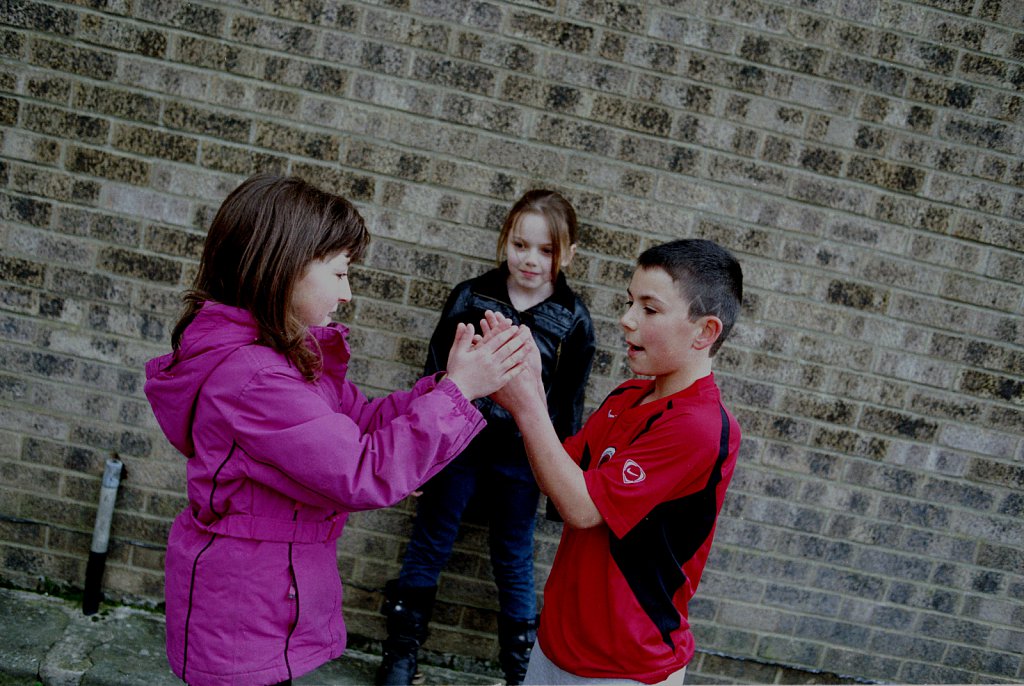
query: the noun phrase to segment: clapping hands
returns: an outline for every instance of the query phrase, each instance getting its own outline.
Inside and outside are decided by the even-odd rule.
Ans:
[[[522,326],[515,326],[506,318],[501,315],[488,311],[484,320],[481,320],[481,335],[476,335],[473,325],[458,323],[453,344],[449,353],[447,369],[448,376],[468,399],[472,400],[492,394],[524,371],[527,364],[532,364],[530,350],[536,350],[529,328]],[[539,355],[536,361],[539,369]]]
[[[546,397],[542,380],[542,367],[539,349],[534,342],[531,335],[529,344],[524,349],[525,359],[522,363],[523,368],[520,373],[509,379],[507,383],[490,395],[494,400],[514,414],[517,408],[522,407],[527,403],[538,402],[546,406]],[[511,321],[499,313],[488,311],[480,324],[485,338],[494,332],[504,330],[512,326]]]

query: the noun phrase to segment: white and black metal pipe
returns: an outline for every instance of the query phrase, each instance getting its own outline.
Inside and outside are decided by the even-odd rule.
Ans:
[[[106,461],[90,551],[86,572],[82,614],[89,615],[96,613],[102,596],[102,581],[109,543],[111,523],[118,489],[121,478],[123,463],[115,456]]]

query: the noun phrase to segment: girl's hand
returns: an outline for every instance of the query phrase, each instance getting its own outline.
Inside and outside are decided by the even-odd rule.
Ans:
[[[447,370],[448,376],[459,388],[465,397],[472,400],[489,395],[503,386],[522,371],[522,362],[527,358],[528,344],[532,345],[532,336],[526,326],[509,326],[497,331],[491,329],[485,336],[474,343],[474,326],[460,323],[457,327],[454,341],[449,354]]]

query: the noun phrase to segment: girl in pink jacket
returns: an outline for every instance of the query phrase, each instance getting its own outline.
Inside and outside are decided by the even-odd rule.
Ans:
[[[411,388],[370,402],[346,377],[350,355],[345,327],[329,322],[337,305],[351,300],[347,268],[365,252],[370,237],[357,210],[346,199],[317,189],[298,178],[261,175],[250,178],[227,197],[211,225],[193,289],[185,295],[185,311],[172,334],[173,352],[147,362],[145,392],[168,440],[187,457],[187,508],[172,523],[166,557],[167,653],[173,672],[191,685],[250,685],[284,683],[342,654],[346,643],[335,547],[349,512],[391,506],[421,485],[454,458],[483,427],[483,419],[470,401],[494,392],[517,373],[531,339],[525,326],[474,337],[472,326],[460,326],[445,373],[421,379]]]

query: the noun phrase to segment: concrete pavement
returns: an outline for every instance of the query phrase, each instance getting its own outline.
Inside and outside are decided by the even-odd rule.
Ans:
[[[183,683],[169,670],[164,651],[164,615],[130,607],[101,604],[98,614],[87,616],[82,614],[81,605],[58,597],[9,589],[0,589],[0,686],[179,686]],[[294,681],[295,686],[351,686],[372,684],[379,657],[350,649],[345,655]],[[422,666],[427,684],[457,684],[478,685],[503,683],[495,677],[464,673],[438,667]]]

